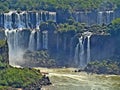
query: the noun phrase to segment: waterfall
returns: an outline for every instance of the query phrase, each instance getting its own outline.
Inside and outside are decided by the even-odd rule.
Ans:
[[[35,50],[35,31],[34,29],[31,33],[29,40],[29,45],[28,50],[33,51]]]
[[[99,12],[98,13],[98,24],[102,24],[103,22],[103,12],[101,11]]]
[[[75,52],[74,56],[75,64],[81,68],[84,68],[90,61],[90,38],[92,34],[91,32],[85,32],[83,33],[82,33],[81,37],[78,38],[79,41],[75,48]],[[87,41],[87,47],[85,48],[84,49],[85,45],[85,41]],[[87,50],[87,51],[86,52],[86,50]]]
[[[82,35],[79,39],[80,50],[79,57],[80,61],[79,62],[79,66],[82,67],[84,66],[84,41]]]
[[[29,11],[30,12],[23,11],[18,13],[17,11],[11,11],[7,13],[0,13],[0,27],[4,27],[4,29],[9,29],[9,30],[13,29],[17,29],[21,30],[25,28],[34,29],[39,29],[39,26],[42,21],[46,21],[51,20],[55,22],[56,22],[56,12],[52,12],[44,11],[35,12]]]
[[[7,29],[12,29],[12,12],[8,12],[10,13],[4,13],[4,28]]]
[[[6,35],[9,49],[9,59],[10,65],[19,65],[24,62],[23,60],[23,56],[26,50],[34,51],[35,49],[40,50],[41,48],[46,49],[48,49],[48,31],[36,31],[38,32],[34,31],[37,29],[39,30],[39,26],[41,22],[41,21],[45,21],[49,20],[49,14],[51,20],[56,21],[56,12],[40,11],[36,12],[28,11],[16,12],[18,11],[11,11],[7,13],[0,13],[0,28],[4,28],[5,30]],[[31,35],[29,30],[30,29],[32,29]],[[36,38],[35,34],[36,35],[38,36]],[[45,14],[43,17],[44,12]],[[36,32],[36,34],[34,33]],[[42,42],[41,40],[42,38]]]
[[[25,21],[26,25],[26,28],[29,28],[29,26],[28,22],[29,18],[27,12],[25,13],[26,21],[25,19],[26,23]]]
[[[49,12],[49,20],[51,20],[55,22],[56,22],[56,12]]]
[[[79,50],[78,52],[79,48],[79,43],[78,43],[75,48],[75,53],[74,60],[76,65],[78,65],[79,61],[78,57],[79,55]]]
[[[90,38],[92,34],[93,33],[86,31],[88,32],[84,32],[83,34],[85,38],[86,36],[87,40],[87,59],[86,63],[87,65],[90,61]]]
[[[22,30],[23,26],[21,22],[20,14],[17,14],[17,20],[18,18],[17,27],[18,29]]]
[[[114,18],[114,15],[111,15],[115,12],[111,11],[106,11],[107,17],[106,21],[108,25]]]
[[[91,35],[90,35],[88,36],[87,37],[87,63],[91,62],[90,61],[90,39]]]
[[[39,29],[40,22],[39,19],[39,15],[40,14],[36,13],[36,29]]]
[[[76,63],[79,67],[83,68],[85,63],[84,58],[84,42],[85,40],[83,36],[82,36],[78,38],[79,40],[79,41],[75,49],[75,57],[74,55],[75,65]]]
[[[43,22],[43,18],[42,15],[43,17],[43,12],[41,12],[40,15],[41,22]]]
[[[23,50],[21,45],[19,44],[20,42],[21,41],[25,39],[19,37],[21,36],[18,34],[20,34],[18,30],[5,30],[6,35],[9,49],[9,64],[15,66],[15,65],[19,65],[24,62],[23,59],[23,55],[25,51],[26,50]]]
[[[42,31],[43,44],[43,49],[48,49],[48,31]]]
[[[41,32],[37,31],[37,50],[40,50],[41,46],[40,41],[40,33]]]

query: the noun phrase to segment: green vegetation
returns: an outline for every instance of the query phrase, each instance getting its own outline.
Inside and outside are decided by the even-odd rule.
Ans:
[[[83,32],[88,31],[92,32],[96,34],[105,34],[103,35],[107,34],[109,29],[107,25],[92,25],[88,27],[85,23],[82,23],[76,22],[72,19],[68,19],[66,23],[63,23],[57,24],[54,22],[50,21],[44,22],[40,24],[40,30],[49,30],[49,32],[54,32],[54,31],[58,32],[62,32],[60,33],[65,32],[74,31],[78,33],[82,33]]]
[[[25,66],[29,67],[27,66],[32,67],[55,67],[56,65],[55,60],[50,57],[47,51],[42,50],[40,51],[35,51],[33,52],[27,51],[24,56],[23,56],[25,60],[25,64],[22,65]]]
[[[105,0],[107,1],[101,0],[0,0],[0,11],[8,11],[9,9],[14,10],[44,10],[55,11],[59,9],[68,9],[72,11],[73,10],[90,10],[100,8],[100,6],[103,7],[108,8],[112,8],[110,7],[114,8],[116,4],[119,8],[120,4],[119,0]]]
[[[110,33],[112,35],[116,35],[117,37],[120,33],[120,18],[116,18],[116,20],[115,18],[109,26],[108,24],[108,33]]]
[[[115,25],[119,24],[120,26],[120,18],[116,18],[118,19],[114,19],[112,22],[113,25]]]
[[[120,74],[120,62],[108,60],[104,60],[102,61],[96,61],[89,63],[85,69],[85,71],[99,74]]]
[[[42,76],[40,72],[34,69],[30,69],[26,68],[22,69],[24,68],[16,68],[12,67],[7,64],[3,63],[0,62],[0,88],[5,88],[9,87],[16,88],[21,88],[26,87],[31,84],[34,83],[42,78]],[[5,87],[2,87],[3,86]]]
[[[6,40],[0,40],[0,47],[4,46],[6,44]]]

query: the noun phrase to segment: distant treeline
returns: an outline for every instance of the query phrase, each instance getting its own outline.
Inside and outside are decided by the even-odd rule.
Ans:
[[[55,11],[59,9],[64,9],[62,10],[66,9],[65,10],[67,9],[72,10],[88,10],[99,9],[97,8],[102,9],[109,9],[113,8],[112,9],[120,6],[120,0],[0,0],[0,11],[15,10],[44,10]]]

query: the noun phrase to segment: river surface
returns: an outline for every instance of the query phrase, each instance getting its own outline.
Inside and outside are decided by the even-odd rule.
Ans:
[[[52,83],[52,85],[48,86],[42,88],[42,90],[120,90],[120,76],[118,75],[102,75],[92,74],[88,74],[85,72],[76,72],[78,73],[72,72],[76,69],[70,68],[66,68],[56,69],[52,69],[38,68],[42,71],[40,72],[46,72],[50,73],[47,75],[49,76]]]

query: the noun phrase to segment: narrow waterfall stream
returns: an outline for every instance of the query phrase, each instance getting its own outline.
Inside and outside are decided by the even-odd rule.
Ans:
[[[79,67],[84,67],[84,42],[83,38],[85,38],[81,36],[79,39],[80,50],[79,59],[80,59],[79,63]]]
[[[90,61],[90,39],[91,35],[89,36],[87,36],[87,44],[88,42],[87,47],[87,63],[91,62]]]
[[[31,33],[29,41],[29,45],[28,50],[33,51],[35,50],[35,31],[34,29]]]

